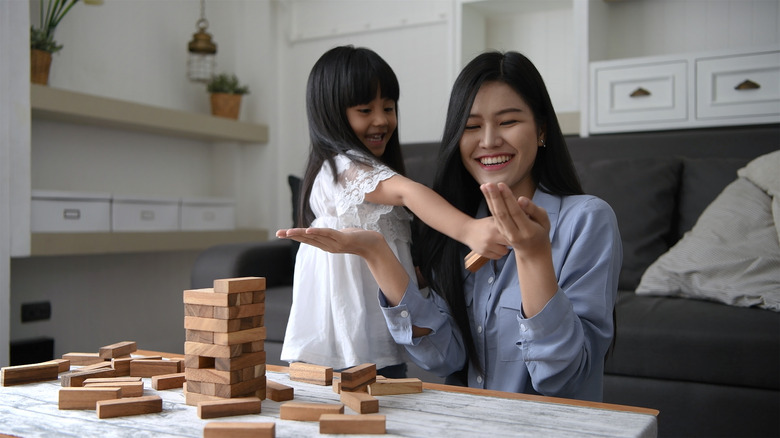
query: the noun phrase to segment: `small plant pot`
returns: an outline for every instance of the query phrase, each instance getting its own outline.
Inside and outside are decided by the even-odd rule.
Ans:
[[[31,82],[37,84],[48,85],[49,74],[52,58],[52,54],[43,50],[31,49]]]
[[[238,119],[242,95],[238,94],[216,93],[212,93],[210,97],[211,101],[211,109],[212,115],[234,119]]]

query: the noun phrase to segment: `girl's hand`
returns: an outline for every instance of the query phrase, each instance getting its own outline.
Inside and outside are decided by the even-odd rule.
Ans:
[[[311,245],[328,252],[335,253],[344,253],[355,254],[363,257],[367,257],[373,248],[377,248],[379,245],[386,244],[384,238],[380,233],[357,228],[350,228],[341,230],[337,230],[328,228],[295,228],[291,229],[281,229],[276,232],[276,237],[291,239],[302,243]]]
[[[550,253],[550,242],[549,238],[550,224],[546,211],[542,208],[535,205],[530,199],[523,197],[516,199],[507,185],[503,183],[487,183],[480,187],[499,231],[518,254],[529,255],[537,254],[541,251]]]
[[[463,242],[473,251],[489,259],[499,259],[508,253],[507,245],[508,245],[507,239],[503,236],[492,216],[480,219],[473,219],[469,221],[464,232]]]

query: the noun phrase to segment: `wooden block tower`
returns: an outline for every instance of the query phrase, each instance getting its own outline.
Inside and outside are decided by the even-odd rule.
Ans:
[[[242,397],[257,397],[265,400],[266,390],[264,341],[266,337],[264,320],[266,280],[263,276],[214,280],[214,288],[185,290],[183,296],[185,314],[184,323],[186,333],[185,352],[185,384],[184,389],[186,404],[194,406],[203,401]]]

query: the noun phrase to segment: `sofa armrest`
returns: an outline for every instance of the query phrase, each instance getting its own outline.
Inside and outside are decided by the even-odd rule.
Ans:
[[[266,277],[267,287],[292,284],[295,254],[297,250],[297,242],[281,239],[268,241],[217,245],[209,248],[200,253],[194,263],[191,273],[191,288],[203,288],[212,287],[214,279],[253,276]]]

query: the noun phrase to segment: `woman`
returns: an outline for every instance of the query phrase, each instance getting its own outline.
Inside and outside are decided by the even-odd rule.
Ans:
[[[614,333],[613,312],[622,253],[616,219],[610,207],[598,198],[583,194],[543,80],[531,62],[518,52],[480,54],[464,68],[453,86],[440,154],[442,158],[433,188],[460,210],[479,219],[491,215],[509,245],[509,252],[473,274],[463,268],[466,247],[424,225],[416,242],[423,277],[430,283],[432,293],[426,296],[419,291],[378,234],[361,230],[304,229],[280,230],[277,235],[313,245],[327,251],[353,253],[364,257],[380,288],[379,301],[392,336],[419,366],[442,376],[459,377],[473,387],[598,401],[602,399],[603,363]]]

